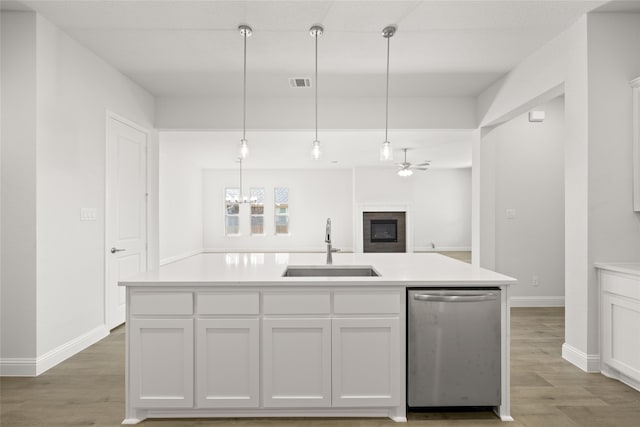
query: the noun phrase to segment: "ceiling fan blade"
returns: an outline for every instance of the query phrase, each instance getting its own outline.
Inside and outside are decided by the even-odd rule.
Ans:
[[[430,165],[430,161],[426,161],[418,164],[415,165],[418,166],[428,166]]]
[[[422,167],[417,167],[414,169],[424,171],[428,170],[428,168]]]

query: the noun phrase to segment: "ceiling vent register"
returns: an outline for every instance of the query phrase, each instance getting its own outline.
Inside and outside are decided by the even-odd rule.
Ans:
[[[289,78],[289,81],[290,87],[295,88],[306,88],[311,87],[311,80],[308,78]]]

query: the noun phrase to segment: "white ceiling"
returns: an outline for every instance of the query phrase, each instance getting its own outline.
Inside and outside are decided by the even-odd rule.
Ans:
[[[359,96],[383,93],[387,41],[381,36],[381,29],[390,24],[399,26],[391,42],[391,96],[475,96],[527,56],[553,38],[587,12],[607,2],[604,1],[528,1],[518,0],[484,1],[241,1],[184,0],[142,1],[50,1],[13,1],[37,11],[156,96],[231,96],[239,94],[242,65],[242,39],[237,30],[238,24],[249,24],[255,32],[248,40],[248,96],[312,96],[312,91],[291,89],[288,85],[288,77],[312,76],[314,63],[313,40],[308,31],[313,24],[323,24],[326,33],[319,39],[319,90],[321,95]]]
[[[240,97],[242,85],[242,38],[236,29],[240,23],[253,27],[253,36],[247,40],[248,58],[248,97],[313,97],[314,89],[291,89],[287,81],[291,77],[312,77],[314,68],[314,41],[307,30],[314,24],[324,25],[325,33],[319,38],[319,96],[354,97],[384,96],[386,61],[386,41],[381,35],[382,28],[393,23],[399,29],[391,41],[390,96],[476,96],[529,55],[567,28],[584,14],[606,4],[603,11],[638,11],[639,1],[626,1],[539,0],[405,1],[311,1],[119,0],[31,1],[5,1],[2,9],[33,9],[156,96]],[[252,154],[245,164],[247,168],[357,167],[379,165],[376,151],[384,137],[382,131],[321,132],[320,137],[325,155],[320,162],[311,162],[309,151],[313,136],[311,132],[257,132],[247,129]],[[391,130],[389,136],[394,143],[396,159],[400,158],[402,147],[411,147],[408,157],[410,162],[432,160],[432,168],[467,167],[471,165],[471,131]],[[190,158],[204,168],[231,168],[237,155],[239,132],[170,132],[162,136],[166,147],[183,147],[170,154]]]

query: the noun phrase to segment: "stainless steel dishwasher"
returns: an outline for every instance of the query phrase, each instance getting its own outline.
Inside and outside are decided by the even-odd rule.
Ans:
[[[408,407],[499,406],[501,402],[501,301],[499,289],[443,289],[426,288],[408,290],[408,334],[407,347],[408,367],[407,371]]]

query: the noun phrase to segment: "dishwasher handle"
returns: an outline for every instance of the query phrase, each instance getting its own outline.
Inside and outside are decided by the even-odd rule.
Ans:
[[[490,293],[483,293],[462,295],[442,294],[415,294],[414,299],[419,301],[442,302],[475,302],[497,300],[497,293],[492,292]]]

